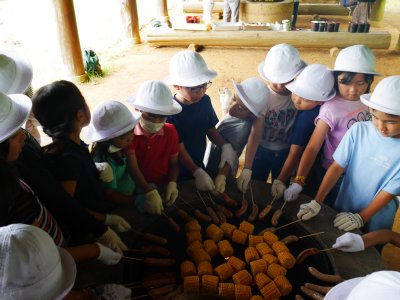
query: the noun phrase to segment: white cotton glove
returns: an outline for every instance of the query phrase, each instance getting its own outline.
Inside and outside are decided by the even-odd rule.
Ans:
[[[123,218],[117,215],[111,214],[106,214],[105,219],[105,224],[110,226],[112,228],[118,232],[125,232],[131,229],[131,225]]]
[[[240,175],[237,179],[237,185],[238,189],[242,192],[246,192],[248,188],[251,178],[252,174],[252,170],[248,169],[243,169]]]
[[[215,179],[215,190],[219,193],[224,193],[226,186],[226,176],[222,174],[219,174]]]
[[[117,284],[103,284],[105,285],[100,285],[93,288],[92,289],[93,294],[99,299],[104,300],[127,300],[131,299],[131,296],[132,292],[130,288],[126,288],[125,286]]]
[[[166,191],[166,205],[169,206],[173,204],[176,200],[178,196],[177,182],[171,181],[167,184]]]
[[[97,169],[99,173],[100,180],[104,182],[110,182],[112,181],[114,177],[112,168],[111,167],[107,162],[102,162],[104,163],[95,163]]]
[[[215,189],[214,183],[210,176],[201,168],[197,168],[193,174],[193,175],[195,178],[195,184],[197,189],[201,191],[211,191]]]
[[[116,233],[110,228],[108,228],[105,233],[97,239],[98,242],[102,244],[111,249],[120,253],[123,251],[127,250],[128,248],[122,241]]]
[[[300,209],[298,213],[297,212],[297,217],[302,220],[308,220],[316,216],[319,212],[321,208],[321,205],[315,200],[313,200],[309,202],[310,203],[300,205]]]
[[[145,200],[143,208],[147,213],[155,215],[161,215],[161,214],[163,210],[163,206],[161,197],[156,189],[154,189],[149,192],[145,194]]]
[[[100,252],[99,257],[98,255],[97,259],[106,265],[114,265],[118,263],[121,259],[122,258],[122,254],[111,249],[99,243],[96,243],[99,248]]]
[[[277,179],[276,178],[273,182],[271,189],[271,193],[273,197],[278,199],[282,197],[286,188],[287,188],[283,182]]]
[[[348,232],[338,237],[332,247],[342,251],[345,252],[355,252],[364,251],[365,249],[364,241],[360,235]]]
[[[357,213],[354,214],[349,212],[344,212],[337,214],[334,221],[334,227],[338,228],[340,230],[349,231],[360,228],[364,225],[364,222],[361,216]]]
[[[226,143],[221,147],[222,151],[221,154],[221,158],[220,162],[219,167],[220,168],[224,167],[225,163],[228,163],[233,170],[237,170],[236,169],[238,165],[238,157],[235,151],[230,143]]]
[[[303,188],[300,184],[296,183],[292,183],[284,192],[284,200],[288,202],[291,202],[297,199],[299,196],[303,189]]]

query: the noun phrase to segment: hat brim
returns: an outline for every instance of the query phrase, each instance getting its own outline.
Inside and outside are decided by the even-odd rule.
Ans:
[[[374,71],[366,70],[352,70],[339,68],[337,69],[333,68],[328,70],[335,72],[346,72],[357,73],[368,74],[373,75],[380,76],[382,75]]]
[[[205,83],[215,78],[218,74],[217,72],[211,69],[209,69],[204,73],[202,74],[192,78],[185,78],[177,77],[169,75],[164,81],[169,85],[174,86],[172,85],[187,87],[194,87]]]
[[[301,60],[301,64],[298,69],[293,71],[291,74],[285,75],[279,74],[278,76],[274,77],[269,76],[265,74],[264,69],[265,61],[263,61],[260,65],[259,63],[258,70],[259,74],[263,79],[276,84],[283,84],[291,81],[301,72],[303,68],[307,65],[305,61]]]
[[[9,116],[13,121],[8,124],[1,124],[0,135],[0,143],[7,139],[19,130],[25,123],[28,118],[30,112],[32,107],[32,102],[29,97],[22,94],[11,94],[7,95],[13,102],[13,106],[17,109],[14,111],[15,115],[13,116]]]
[[[172,106],[169,107],[169,109],[159,109],[152,107],[148,107],[143,105],[139,105],[135,103],[135,98],[136,97],[132,96],[128,98],[128,102],[136,108],[142,111],[155,114],[168,116],[170,115],[174,115],[179,113],[183,110],[182,109],[181,105],[176,101],[172,99]]]
[[[63,272],[60,281],[60,285],[55,288],[54,293],[54,299],[59,300],[64,299],[66,295],[70,292],[74,285],[77,271],[75,262],[73,258],[67,251],[62,248],[58,248],[59,253],[60,255],[62,268]]]
[[[236,93],[243,103],[256,117],[260,117],[260,114],[258,113],[252,108],[247,99],[247,97],[241,85],[233,80],[232,81],[233,85]]]
[[[0,51],[0,54],[3,54],[13,59],[16,65],[17,70],[16,71],[16,76],[17,76],[14,80],[12,84],[7,91],[1,91],[7,94],[22,94],[26,93],[28,89],[31,84],[33,77],[33,69],[30,61],[23,55],[14,51],[9,51]]]
[[[350,279],[343,282],[335,286],[325,295],[324,300],[345,300],[355,286],[361,282],[366,277],[358,277],[356,278]]]
[[[364,94],[360,96],[360,99],[362,103],[371,108],[388,114],[400,116],[400,110],[396,111],[390,108],[385,107],[371,101],[371,98],[372,94],[371,93],[369,94]]]
[[[131,112],[132,114],[132,122],[128,125],[112,133],[106,132],[97,131],[93,125],[92,122],[90,125],[88,129],[87,137],[90,142],[101,142],[109,140],[115,138],[124,134],[130,131],[137,125],[139,121],[141,116],[141,112]]]
[[[322,98],[311,95],[305,90],[301,87],[296,84],[296,81],[293,81],[285,86],[286,88],[294,94],[297,95],[302,98],[309,100],[321,102],[325,102],[330,100],[335,97],[336,93],[336,89],[332,89],[327,96]]]

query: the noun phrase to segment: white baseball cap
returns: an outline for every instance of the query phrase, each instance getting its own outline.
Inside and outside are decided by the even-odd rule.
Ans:
[[[2,142],[11,136],[21,128],[25,123],[28,117],[31,110],[32,104],[30,98],[22,94],[14,94],[6,95],[0,92],[0,142]]]
[[[99,142],[112,139],[128,132],[134,128],[140,120],[141,114],[140,112],[132,112],[121,102],[109,100],[111,101],[106,101],[96,106],[92,113],[92,118],[88,130],[87,136],[90,142]]]
[[[178,102],[174,100],[171,92],[168,86],[164,82],[160,81],[154,81],[150,80],[144,82],[140,87],[135,97],[129,97],[128,102],[138,109],[145,112],[168,116],[169,115],[174,115],[182,111],[182,107]]]
[[[294,47],[290,45],[286,44],[279,44],[272,47],[268,52],[264,61],[258,67],[258,72],[262,78],[276,84],[281,84],[289,82],[295,78],[306,65],[306,64],[300,57],[298,50]]]
[[[23,55],[14,51],[0,51],[0,91],[6,94],[24,94],[28,89],[31,83],[33,77],[33,73],[32,66],[29,60]]]
[[[336,95],[336,91],[334,87],[335,82],[333,73],[325,66],[320,64],[312,64],[307,66],[306,66],[296,78],[294,81],[286,85],[286,88],[298,96],[308,100],[319,101],[323,102],[327,101],[331,99]]]
[[[378,83],[375,88],[373,92],[368,94],[363,94],[360,98],[363,103],[369,107],[388,114],[396,115],[400,116],[400,75],[396,75],[385,78]]]
[[[355,45],[342,49],[339,53],[336,59],[333,71],[339,71],[359,73],[376,75],[380,75],[375,71],[376,65],[376,60],[374,55],[371,50],[367,46],[361,45]]]
[[[186,87],[192,87],[200,85],[205,83],[211,80],[217,76],[217,72],[209,68],[201,55],[194,51],[190,50],[184,50],[179,52],[172,57],[170,61],[169,68],[169,76],[165,80],[168,85],[174,85]]]
[[[234,88],[236,93],[243,103],[256,117],[260,117],[268,102],[269,90],[265,84],[261,79],[254,77],[247,79],[240,84],[232,80]]]
[[[63,299],[72,288],[74,284],[76,275],[76,265],[71,255],[65,250],[61,248],[57,248],[52,239],[46,232],[39,228],[30,225],[20,224],[13,224],[5,227],[0,227],[0,294],[2,299],[10,299],[14,300],[29,299]]]
[[[376,299],[393,300],[400,298],[400,272],[392,271],[378,271],[364,277],[360,277],[347,280],[333,287],[326,295],[324,299],[327,300],[374,300]]]

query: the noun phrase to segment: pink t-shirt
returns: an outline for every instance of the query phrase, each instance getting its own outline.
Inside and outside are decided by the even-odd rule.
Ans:
[[[346,100],[337,95],[336,97],[322,105],[318,116],[315,121],[315,125],[320,120],[324,121],[330,128],[326,137],[325,136],[325,141],[323,153],[323,159],[322,163],[324,168],[327,170],[333,161],[333,154],[348,129],[356,122],[370,120],[370,116],[368,112],[368,108],[358,100],[359,101],[354,101]]]

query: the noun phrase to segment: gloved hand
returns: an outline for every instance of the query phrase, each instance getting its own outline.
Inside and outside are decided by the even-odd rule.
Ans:
[[[345,252],[356,252],[365,250],[365,247],[364,242],[361,236],[353,233],[348,232],[338,237],[332,247]]]
[[[308,220],[316,216],[319,212],[321,208],[321,205],[315,200],[313,200],[309,202],[310,203],[300,205],[300,209],[297,215],[298,218],[304,220]]]
[[[113,171],[111,167],[107,162],[102,162],[104,163],[95,163],[97,169],[99,173],[100,180],[104,182],[110,182],[112,181],[114,177],[113,175]]]
[[[276,178],[273,182],[271,189],[271,193],[273,197],[278,199],[282,197],[287,187],[285,186],[283,182],[277,179]]]
[[[119,284],[103,284],[105,285],[101,285],[93,287],[90,292],[95,297],[96,297],[101,300],[127,300],[131,299],[131,289]]]
[[[360,228],[364,225],[364,222],[361,216],[357,213],[354,214],[349,212],[344,212],[337,214],[334,221],[334,227],[338,228],[340,230],[349,231]]]
[[[215,190],[219,193],[224,193],[226,185],[226,176],[222,174],[218,174],[220,175],[217,175],[214,182],[215,182]]]
[[[238,165],[238,157],[235,151],[230,143],[226,143],[221,147],[222,151],[221,154],[221,158],[219,166],[219,168],[221,168],[226,164],[224,163],[228,163],[233,170],[237,170],[236,169]]]
[[[237,179],[237,185],[238,189],[242,192],[246,192],[248,188],[249,183],[251,179],[252,174],[252,170],[248,169],[243,169],[240,175]]]
[[[120,253],[123,251],[127,250],[128,248],[122,241],[116,233],[110,228],[108,228],[105,233],[98,238],[97,241],[102,244],[109,248]]]
[[[288,202],[291,202],[297,199],[298,198],[300,193],[302,192],[303,188],[300,184],[296,183],[292,183],[284,192],[284,200]]]
[[[197,189],[201,191],[211,191],[215,189],[215,187],[213,181],[209,175],[201,168],[197,168],[193,174],[193,175],[195,178],[195,184]]]
[[[118,263],[121,259],[122,258],[122,254],[112,250],[109,248],[99,243],[96,243],[100,250],[100,253],[97,259],[106,265],[114,265]]]
[[[105,220],[105,224],[108,225],[112,228],[118,232],[125,232],[131,229],[131,225],[123,218],[117,215],[111,214],[106,214]]]
[[[163,210],[163,206],[161,197],[156,189],[154,189],[149,192],[145,194],[145,200],[143,210],[150,214],[158,215],[162,215],[161,214]]]
[[[166,205],[169,206],[173,204],[176,200],[178,196],[177,182],[171,181],[167,184],[166,191]]]

